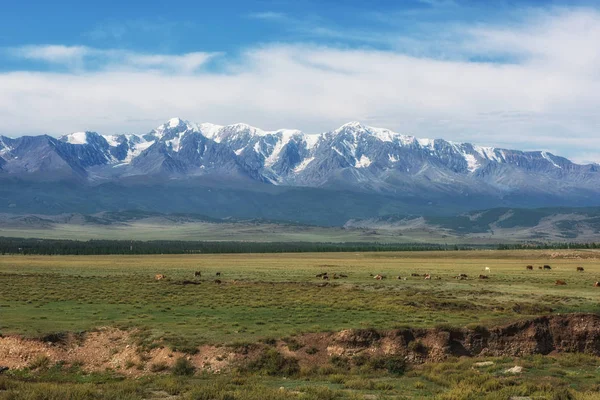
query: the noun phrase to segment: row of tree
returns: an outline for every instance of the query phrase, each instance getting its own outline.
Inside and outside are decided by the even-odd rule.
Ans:
[[[95,240],[86,241],[9,238],[0,237],[0,251],[1,255],[10,254],[39,255],[86,255],[135,254],[168,254],[255,253],[317,252],[352,252],[375,251],[416,251],[439,250],[458,250],[460,247],[431,244],[398,244],[376,243],[320,243],[298,242],[225,242],[189,241],[171,241],[167,240],[151,241]],[[473,248],[462,246],[459,249],[468,249]]]
[[[321,243],[299,242],[245,242],[175,241],[164,240],[150,241],[98,240],[81,241],[71,240],[29,239],[0,237],[0,254],[47,255],[97,255],[156,254],[188,254],[247,253],[325,252],[406,251],[442,251],[488,249],[508,250],[531,249],[600,249],[600,243],[540,243],[518,244],[481,245],[449,245],[414,243],[409,244],[385,243]]]

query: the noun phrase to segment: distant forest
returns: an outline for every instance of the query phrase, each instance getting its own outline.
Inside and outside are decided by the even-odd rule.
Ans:
[[[218,242],[196,241],[170,241],[166,240],[154,241],[94,240],[85,241],[11,238],[0,237],[0,254],[47,255],[91,255],[162,254],[200,254],[237,253],[277,253],[300,252],[340,252],[391,251],[446,251],[488,249],[508,250],[525,249],[595,249],[600,248],[600,243],[564,243],[542,244],[510,244],[488,245],[444,245],[415,243],[411,244],[365,243],[321,243],[299,242]]]
[[[1,255],[10,254],[39,255],[104,255],[117,254],[121,255],[132,254],[200,254],[237,253],[276,253],[299,252],[347,252],[380,251],[415,251],[438,250],[465,250],[475,248],[490,248],[486,247],[463,246],[428,244],[398,244],[376,243],[322,243],[300,242],[232,242],[184,241],[170,241],[166,240],[152,241],[94,240],[85,241],[11,238],[0,237],[0,251]]]

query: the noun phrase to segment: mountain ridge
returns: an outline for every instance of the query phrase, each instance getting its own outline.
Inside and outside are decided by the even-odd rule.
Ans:
[[[173,192],[171,212],[195,212],[194,206],[224,208],[217,197],[205,202],[206,191],[195,189],[223,185],[245,191],[229,191],[227,195],[249,203],[252,207],[241,204],[246,211],[238,217],[268,217],[268,210],[252,213],[266,203],[278,207],[277,218],[288,212],[296,221],[298,202],[290,197],[293,193],[309,202],[323,202],[322,196],[332,196],[343,203],[322,203],[338,209],[335,224],[354,218],[374,217],[400,211],[403,206],[408,214],[428,207],[448,207],[450,212],[499,207],[594,206],[600,193],[600,166],[596,164],[581,165],[544,151],[520,151],[404,135],[387,129],[370,127],[355,121],[319,135],[311,135],[292,129],[265,131],[243,123],[223,126],[206,123],[198,124],[178,118],[173,118],[145,134],[102,135],[95,132],[77,132],[56,138],[46,135],[11,138],[0,136],[0,180],[7,182],[4,196],[0,191],[0,211],[11,204],[31,202],[19,194],[19,182],[61,182],[74,191],[99,192],[83,188],[113,184],[106,192],[127,194],[134,205],[118,199],[103,202],[101,208],[115,211],[125,206],[161,211],[161,204],[137,197],[125,189],[132,185],[148,185],[171,191],[174,182],[179,182]],[[66,209],[65,197],[59,191],[48,201],[60,212],[76,211]],[[283,202],[278,205],[274,197],[257,196],[259,192],[270,193],[269,186],[287,188],[277,192]],[[195,190],[194,199],[187,198],[182,186]],[[47,193],[33,192],[36,197],[45,198]],[[378,206],[369,211],[369,199]],[[314,215],[307,222],[313,223],[321,217]],[[123,189],[115,192],[114,184]],[[92,196],[88,201],[99,203]],[[335,192],[346,193],[336,197]]]

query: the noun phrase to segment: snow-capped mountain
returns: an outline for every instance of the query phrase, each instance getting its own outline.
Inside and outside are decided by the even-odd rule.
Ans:
[[[76,132],[57,138],[46,136],[11,138],[0,136],[0,177],[38,178],[62,180],[71,177],[94,184],[138,177],[138,181],[158,177],[185,181],[189,178],[212,177],[224,182],[230,179],[288,187],[307,187],[339,189],[423,199],[442,199],[446,196],[480,196],[501,199],[509,197],[544,197],[588,199],[593,202],[600,191],[600,173],[597,165],[578,165],[565,158],[541,151],[527,152],[487,147],[466,143],[456,143],[440,139],[421,139],[387,130],[350,122],[334,130],[320,134],[308,134],[295,130],[266,131],[243,124],[222,126],[205,123],[199,124],[174,118],[145,134],[103,135],[93,132]]]

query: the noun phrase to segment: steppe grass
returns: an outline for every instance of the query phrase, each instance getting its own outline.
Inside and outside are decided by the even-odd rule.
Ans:
[[[600,358],[586,355],[531,356],[519,358],[453,359],[444,362],[412,366],[402,374],[361,366],[354,366],[340,373],[339,367],[333,366],[330,374],[323,370],[297,371],[291,374],[281,373],[256,375],[255,371],[238,371],[230,374],[214,375],[196,372],[193,376],[164,375],[160,374],[136,379],[125,379],[113,373],[95,374],[66,370],[60,375],[55,373],[58,367],[54,366],[44,370],[30,370],[12,371],[0,377],[0,400],[37,399],[41,400],[66,399],[167,399],[172,400],[203,399],[234,400],[285,399],[390,399],[431,398],[440,400],[453,399],[507,399],[513,397],[529,397],[533,399],[556,399],[595,400],[600,399]],[[524,367],[521,374],[507,374],[506,370],[516,365]],[[482,368],[475,363],[482,360],[493,363]],[[288,370],[288,365],[281,364],[282,372]]]
[[[63,331],[78,332],[105,326],[138,327],[139,343],[151,346],[161,342],[176,350],[192,353],[202,343],[232,343],[283,338],[306,332],[333,331],[349,328],[376,328],[490,325],[553,312],[600,312],[599,289],[592,286],[600,277],[600,253],[588,251],[568,252],[569,258],[551,259],[551,251],[448,251],[444,252],[270,254],[162,256],[50,256],[44,257],[0,256],[0,333],[39,337]],[[347,274],[348,278],[325,281],[314,276],[323,272]],[[198,285],[183,283],[194,280],[193,271],[203,271]],[[433,280],[411,277],[411,273],[432,274]],[[538,270],[537,265],[552,264],[552,271]],[[167,280],[155,281],[154,274],[167,274]],[[554,286],[556,279],[567,280],[567,286]],[[461,272],[470,278],[462,281],[453,278]],[[382,274],[388,278],[377,282],[371,275]],[[532,271],[524,269],[529,263],[537,267]],[[215,283],[216,272],[221,272],[220,283]],[[585,272],[575,272],[576,266],[584,266]],[[487,280],[476,279],[480,274],[489,275]]]

